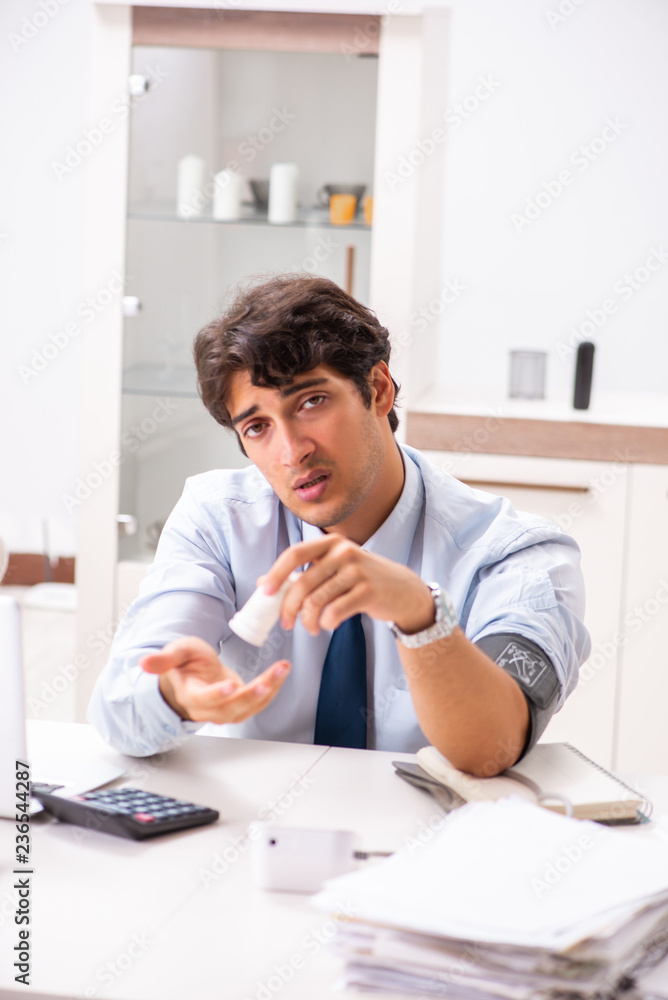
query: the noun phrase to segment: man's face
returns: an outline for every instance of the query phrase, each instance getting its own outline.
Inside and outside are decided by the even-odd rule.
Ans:
[[[247,455],[263,474],[279,498],[299,519],[324,529],[341,528],[341,524],[361,509],[383,502],[382,475],[385,462],[387,415],[379,416],[373,403],[371,409],[367,408],[354,384],[327,366],[322,365],[295,377],[292,383],[279,389],[253,386],[247,371],[233,375],[226,404]]]

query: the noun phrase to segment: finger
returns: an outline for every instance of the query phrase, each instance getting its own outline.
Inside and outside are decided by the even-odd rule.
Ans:
[[[213,715],[225,705],[244,684],[239,677],[225,677],[212,683],[194,674],[182,672],[179,668],[172,670],[169,675],[177,702],[182,706],[193,721],[215,721]]]
[[[321,628],[327,628],[332,627],[323,620],[324,611],[335,602],[354,589],[359,588],[360,581],[359,574],[351,567],[345,567],[329,577],[319,586],[310,591],[306,596],[299,610],[301,621],[304,628],[312,634],[317,635]],[[354,613],[362,608],[355,606]],[[332,620],[330,615],[326,620]],[[356,591],[356,600],[359,595]]]
[[[276,592],[292,571],[322,557],[331,547],[341,540],[341,536],[335,533],[329,533],[321,538],[307,542],[300,542],[291,546],[280,555],[269,570],[262,578],[264,588],[269,595]]]
[[[211,714],[207,717],[209,721],[221,723],[235,723],[243,721],[263,710],[273,699],[280,689],[290,671],[290,663],[286,661],[279,661],[250,683],[238,689],[232,696],[227,698],[221,703],[209,707]]]
[[[176,666],[169,656],[165,656],[162,652],[152,654],[148,654],[139,660],[139,666],[146,672],[152,674],[162,674],[167,672]]]
[[[146,655],[139,661],[139,665],[148,673],[160,674],[172,669],[179,667],[197,658],[218,659],[216,652],[204,639],[194,636],[180,638],[167,644],[160,650]]]
[[[234,675],[214,684],[206,683],[196,676],[184,674],[177,670],[171,675],[177,700],[186,710],[193,721],[209,721],[221,723],[239,721],[239,717],[253,714],[266,704],[279,689],[290,669],[289,661],[279,661],[245,686],[238,676]]]
[[[313,567],[313,574],[310,578],[314,584],[304,598],[299,610],[302,623],[308,631],[318,635],[320,627],[330,627],[322,623],[321,616],[324,609],[333,602],[360,584],[364,577],[363,569],[359,560],[365,557],[357,545],[349,546],[346,539],[331,553]],[[363,609],[356,607],[355,611]]]
[[[235,692],[229,702],[230,706],[234,708],[235,712],[245,712],[249,709],[253,709],[252,714],[258,710],[257,706],[267,698],[271,699],[283,684],[290,670],[289,661],[278,661],[252,681]]]
[[[359,562],[367,556],[357,544],[339,536],[338,542],[332,545],[324,555],[310,566],[288,590],[284,597],[281,609],[281,627],[286,628],[293,628],[298,614],[301,612],[303,622],[310,621],[314,627],[322,607],[355,584],[359,577]]]
[[[327,605],[322,612],[319,621],[319,627],[328,630],[334,630],[353,616],[362,612],[364,601],[360,593],[354,588]]]
[[[278,693],[282,685],[283,681],[281,680],[278,686],[272,686],[263,697],[257,693],[260,689],[256,687],[256,694],[259,696],[253,701],[248,703],[245,709],[240,703],[237,707],[238,714],[235,721],[240,722],[244,721],[252,716],[256,715],[263,711],[272,701]]]
[[[325,586],[329,580],[333,580],[338,566],[324,555],[318,562],[312,563],[306,571],[293,583],[284,596],[281,608],[280,622],[282,628],[290,629],[294,627],[297,616],[313,592],[319,587]],[[330,589],[333,597],[337,592],[336,587],[332,584]]]
[[[318,627],[322,629],[333,630],[354,615],[363,611],[367,598],[367,591],[361,584],[347,591],[333,601],[328,603],[322,611],[318,621]]]

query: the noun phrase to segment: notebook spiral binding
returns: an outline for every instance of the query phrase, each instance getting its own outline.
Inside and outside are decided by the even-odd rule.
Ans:
[[[590,758],[580,750],[571,744],[567,742],[564,745],[595,768],[603,773],[614,781],[627,792],[631,793],[632,797],[637,799],[641,799],[641,807],[639,811],[646,820],[650,819],[653,809],[653,804],[640,793],[634,789],[604,767]]]

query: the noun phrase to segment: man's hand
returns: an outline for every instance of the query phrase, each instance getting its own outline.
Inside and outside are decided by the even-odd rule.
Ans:
[[[514,763],[525,745],[529,722],[527,702],[517,682],[455,628],[451,635],[414,650],[396,643],[419,724],[427,740],[439,749],[454,766],[481,776],[491,776]],[[293,569],[310,563],[309,568],[289,588],[282,602],[282,626],[293,627],[298,613],[307,631],[317,635],[320,628],[332,629],[359,611],[379,620],[394,621],[405,634],[417,633],[435,623],[434,599],[427,585],[408,568],[366,551],[347,538],[332,532],[312,542],[295,544],[280,555],[269,572],[257,582],[274,593]]]
[[[290,663],[284,660],[278,661],[248,684],[244,685],[240,677],[232,670],[221,663],[214,648],[198,637],[185,637],[166,644],[160,652],[146,655],[138,664],[148,673],[158,674],[160,691],[165,701],[186,721],[225,723],[238,723],[256,714],[267,707],[279,690],[290,670]]]
[[[375,619],[395,622],[405,633],[415,633],[435,623],[434,600],[427,585],[410,569],[386,558],[367,552],[354,542],[335,532],[311,542],[300,542],[285,550],[275,562],[269,572],[257,581],[273,594],[293,570],[306,564],[311,565],[288,590],[282,604],[281,623],[284,628],[292,628],[299,613],[306,630],[316,636],[321,628],[333,629],[356,613],[365,613]]]

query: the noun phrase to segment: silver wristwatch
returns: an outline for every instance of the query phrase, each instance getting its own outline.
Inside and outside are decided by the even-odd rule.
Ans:
[[[412,634],[403,633],[393,622],[386,623],[394,635],[406,648],[419,648],[442,638],[448,638],[458,624],[449,594],[434,582],[428,585],[434,599],[436,618],[434,624],[419,632]]]

